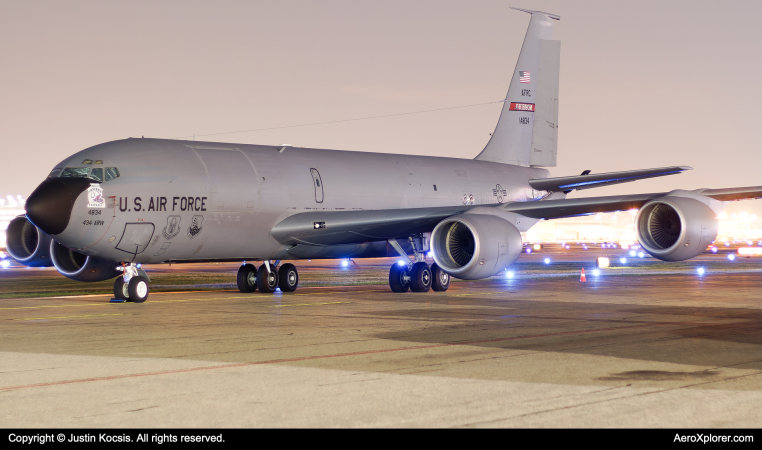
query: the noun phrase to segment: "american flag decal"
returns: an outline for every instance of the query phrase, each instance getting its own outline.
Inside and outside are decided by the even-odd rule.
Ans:
[[[530,72],[526,71],[519,71],[520,81],[520,83],[531,83]]]

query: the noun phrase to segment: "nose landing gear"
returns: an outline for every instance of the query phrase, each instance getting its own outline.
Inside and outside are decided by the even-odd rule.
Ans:
[[[144,270],[133,262],[128,265],[124,264],[120,268],[124,275],[118,277],[115,281],[114,286],[114,298],[136,303],[142,303],[146,301],[149,293],[149,285],[150,279]]]

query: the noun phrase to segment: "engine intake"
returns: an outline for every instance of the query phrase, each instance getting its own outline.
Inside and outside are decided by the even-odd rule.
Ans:
[[[23,216],[19,216],[10,221],[6,234],[7,240],[6,246],[9,254],[18,262],[25,265],[35,267],[48,267],[53,265],[50,256],[50,246],[51,238],[34,225]]]
[[[101,281],[113,278],[122,274],[116,268],[116,263],[80,253],[70,249],[53,240],[50,245],[50,253],[53,264],[60,273],[69,278],[78,281],[90,282]]]
[[[517,260],[521,252],[522,244],[520,232],[513,224],[499,217],[479,214],[464,214],[445,219],[436,226],[432,233],[431,240],[435,263],[451,276],[462,279],[476,280],[492,276]]]
[[[637,237],[644,250],[656,258],[665,261],[682,261],[695,257],[701,253],[715,240],[718,230],[718,222],[712,209],[697,199],[684,197],[666,196],[650,202],[643,206],[638,213],[635,219]]]

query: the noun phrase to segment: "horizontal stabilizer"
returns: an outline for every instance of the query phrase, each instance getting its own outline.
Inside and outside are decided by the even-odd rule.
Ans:
[[[723,189],[707,189],[700,192],[702,195],[721,201],[729,201],[762,198],[762,186],[756,186],[752,187],[727,188]]]
[[[530,187],[538,191],[548,191],[552,192],[561,191],[569,192],[573,190],[579,190],[605,186],[680,173],[687,170],[692,170],[692,167],[682,166],[668,167],[596,174],[582,175],[565,177],[547,178],[529,180]]]

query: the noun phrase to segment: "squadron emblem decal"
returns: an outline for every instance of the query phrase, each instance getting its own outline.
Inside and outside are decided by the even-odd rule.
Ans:
[[[176,215],[170,215],[167,220],[167,225],[163,229],[162,233],[166,240],[170,240],[178,234],[179,234],[181,228],[180,227],[181,217]]]
[[[192,217],[192,222],[188,230],[188,235],[191,240],[198,235],[202,230],[202,223],[204,218],[200,215],[196,215]]]
[[[493,196],[497,197],[497,202],[499,203],[503,203],[507,194],[506,190],[502,188],[500,184],[497,184],[495,189],[493,189]]]
[[[88,208],[105,208],[105,200],[103,196],[103,190],[99,183],[91,183],[88,189]]]

